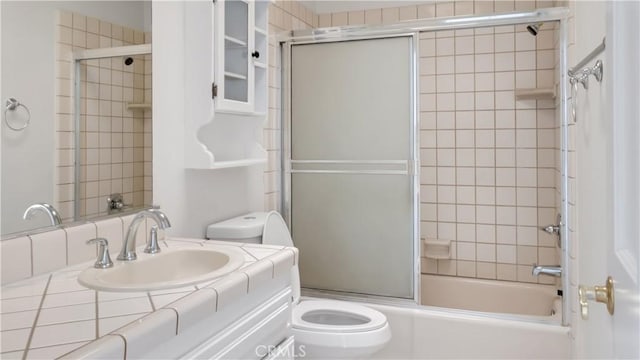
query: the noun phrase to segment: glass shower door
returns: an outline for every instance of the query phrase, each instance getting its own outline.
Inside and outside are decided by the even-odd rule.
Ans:
[[[300,267],[302,286],[308,288],[414,299],[415,258],[415,225],[414,157],[414,97],[412,37],[399,37],[293,45],[291,51],[291,229],[294,242],[300,251]]]

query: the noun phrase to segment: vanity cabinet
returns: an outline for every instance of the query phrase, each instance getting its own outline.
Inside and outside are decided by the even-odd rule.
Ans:
[[[268,35],[268,8],[269,2],[264,0],[217,0],[214,4],[214,31],[215,35],[214,58],[215,65],[213,91],[215,112],[226,112],[259,115],[266,115],[267,107]]]
[[[292,309],[290,288],[265,301],[244,315],[236,319],[226,327],[194,349],[181,356],[181,358],[198,359],[261,359],[265,358],[282,359],[287,359],[288,354],[293,354],[293,337],[291,333],[290,322]]]
[[[274,348],[267,356],[262,359],[266,360],[295,360],[295,343],[294,338],[295,337],[291,336],[285,340]]]

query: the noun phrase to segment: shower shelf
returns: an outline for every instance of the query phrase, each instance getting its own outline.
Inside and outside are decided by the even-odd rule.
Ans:
[[[127,107],[128,110],[151,110],[152,108],[152,104],[150,103],[127,103],[126,107]]]
[[[522,89],[516,89],[515,94],[516,98],[520,100],[548,100],[555,99],[556,95],[555,88],[524,88]]]
[[[217,161],[212,164],[208,169],[221,169],[225,168],[246,167],[256,165],[267,164],[267,158],[246,158],[248,159],[243,159],[224,161]]]
[[[423,253],[426,258],[435,259],[451,259],[451,241],[449,240],[422,239],[424,248],[423,247],[424,252]]]

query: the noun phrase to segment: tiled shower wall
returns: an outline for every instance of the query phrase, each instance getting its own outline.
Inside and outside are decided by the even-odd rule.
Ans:
[[[264,211],[281,209],[281,193],[280,188],[281,178],[280,174],[281,168],[280,160],[281,154],[281,126],[280,111],[281,105],[280,88],[280,65],[277,53],[275,35],[286,31],[313,28],[318,26],[318,16],[302,5],[305,2],[291,1],[284,1],[270,2],[269,9],[269,83],[268,87],[269,95],[268,116],[263,135],[263,144],[268,153],[268,163],[264,174],[265,194]]]
[[[554,223],[555,213],[555,168],[556,164],[555,105],[553,100],[521,100],[515,97],[515,89],[554,88],[555,53],[552,28],[540,31],[537,37],[530,35],[523,26],[504,27],[421,34],[421,137],[421,236],[427,240],[451,240],[452,258],[436,260],[425,257],[423,272],[459,276],[530,282],[555,280],[531,277],[531,265],[535,263],[556,264],[557,260],[554,240],[538,230],[539,225]]]
[[[421,206],[421,238],[451,241],[451,259],[436,260],[423,257],[422,272],[427,273],[526,282],[556,283],[554,278],[530,276],[532,263],[557,264],[559,260],[554,238],[538,230],[539,226],[555,223],[556,198],[559,193],[559,131],[555,100],[521,100],[515,98],[515,89],[532,88],[554,88],[556,83],[557,47],[553,25],[545,24],[537,37],[531,36],[523,26],[437,32],[420,34],[420,88]],[[456,1],[319,15],[319,27],[367,24],[390,24],[413,19],[527,10],[554,6],[550,1]]]
[[[151,103],[151,57],[147,55],[133,56],[134,62],[128,66],[124,64],[124,57],[82,61],[80,68],[81,89],[80,102],[81,126],[81,142],[80,217],[107,215],[106,198],[113,193],[122,193],[126,205],[137,207],[151,204],[151,110],[134,110],[127,108],[130,103]],[[58,136],[57,205],[65,219],[73,218],[74,182],[73,163],[74,159],[73,116],[74,99],[72,51],[151,43],[150,34],[74,13],[60,12],[58,16],[57,35],[57,132]]]

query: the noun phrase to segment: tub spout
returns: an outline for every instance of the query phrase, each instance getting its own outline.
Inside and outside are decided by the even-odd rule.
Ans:
[[[562,267],[559,265],[552,266],[546,265],[538,265],[534,264],[532,270],[532,275],[534,276],[545,275],[559,277],[562,275]]]
[[[33,218],[34,213],[40,211],[45,213],[49,218],[49,219],[54,226],[60,225],[62,222],[61,217],[58,211],[51,205],[47,203],[37,203],[28,207],[25,211],[23,215],[23,219],[26,220]]]

